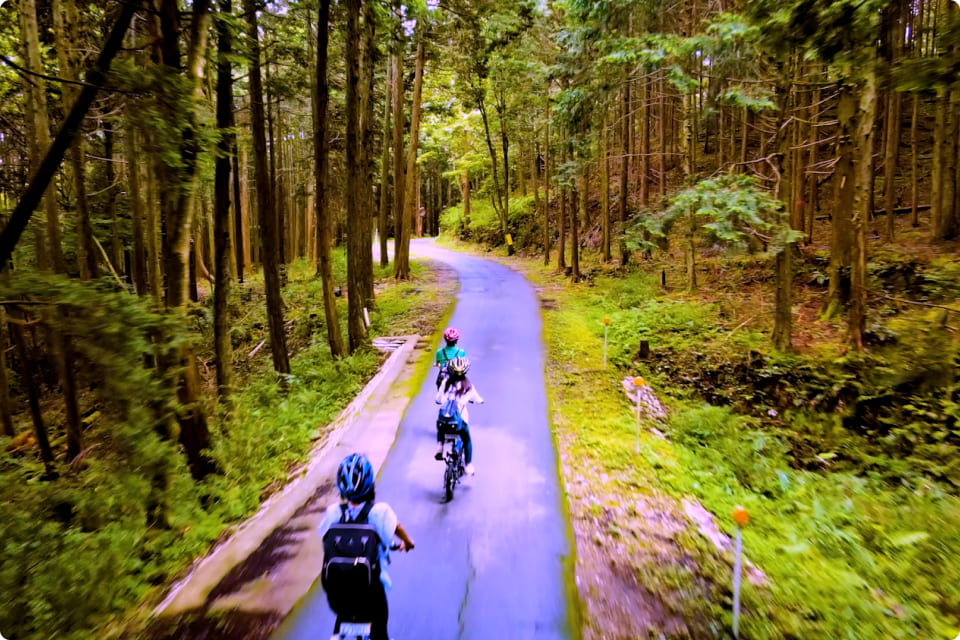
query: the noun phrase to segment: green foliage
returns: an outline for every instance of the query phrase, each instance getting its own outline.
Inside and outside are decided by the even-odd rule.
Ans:
[[[161,378],[143,362],[186,339],[180,321],[151,311],[149,302],[118,289],[108,281],[84,283],[57,276],[17,272],[0,289],[3,298],[47,302],[67,318],[56,326],[71,340],[82,380],[96,389],[97,397],[81,396],[81,403],[101,412],[84,434],[85,446],[81,464],[59,469],[59,476],[51,479],[33,455],[0,456],[0,504],[4,505],[0,526],[3,561],[0,565],[0,589],[5,595],[5,606],[0,611],[0,628],[7,637],[34,640],[51,637],[80,640],[124,616],[209,547],[229,525],[253,512],[267,494],[285,480],[291,466],[304,460],[314,442],[377,369],[381,356],[377,351],[360,352],[334,362],[320,330],[292,360],[287,393],[279,393],[268,357],[260,356],[232,396],[233,410],[229,416],[219,412],[211,417],[212,450],[219,472],[195,484],[175,444],[157,433],[157,417],[178,410],[173,380]],[[412,295],[423,269],[414,263],[412,281],[378,291],[378,307],[372,314],[373,334],[389,332],[396,322],[420,315],[417,306],[432,298]],[[292,264],[285,293],[289,314],[298,326],[309,321],[309,308],[316,309],[319,284],[305,260]],[[235,335],[250,336],[263,329],[262,299],[255,298],[233,329]],[[335,273],[342,279],[345,268],[343,251],[335,252]],[[200,310],[192,317],[201,329],[209,330],[209,318]],[[262,288],[262,278],[254,274],[246,287]],[[157,505],[165,506],[166,523],[156,520]]]
[[[718,97],[718,101],[720,104],[742,108],[755,113],[768,109],[773,109],[775,106],[772,93],[762,88],[746,87],[735,85],[724,90]]]
[[[684,236],[702,236],[708,241],[737,250],[753,250],[758,244],[771,254],[779,253],[790,244],[800,239],[804,234],[791,229],[781,202],[759,187],[753,177],[728,174],[700,181],[693,186],[671,196],[667,209],[658,216],[643,216],[638,218],[627,235],[629,244],[636,248],[651,249],[651,238],[665,238],[675,226],[679,225]]]
[[[442,211],[440,221],[441,233],[446,236],[472,240],[490,246],[500,246],[504,241],[500,229],[500,222],[492,206],[481,200],[472,200],[469,224],[465,224],[461,203]],[[537,215],[533,195],[525,197],[511,197],[508,221],[508,230],[514,237],[515,244],[520,247],[534,247],[542,244],[542,222]]]
[[[858,422],[841,419],[872,389],[904,390],[905,380],[915,389],[942,389],[950,397],[956,351],[934,331],[896,352],[885,351],[868,360],[856,355],[841,358],[751,353],[759,342],[747,335],[730,336],[716,307],[657,296],[655,282],[647,276],[597,277],[587,295],[579,288],[558,290],[559,284],[531,266],[557,303],[545,316],[552,415],[565,444],[564,461],[570,469],[596,469],[584,476],[590,496],[614,494],[624,505],[655,491],[666,491],[679,498],[694,495],[713,514],[722,530],[733,533],[728,515],[736,505],[744,505],[753,517],[744,531],[745,556],[768,577],[766,587],[744,582],[745,615],[741,620],[741,635],[750,638],[884,638],[953,637],[960,620],[955,604],[960,596],[960,568],[952,559],[960,550],[960,501],[946,476],[934,482],[917,460],[897,459],[897,445],[879,433],[863,438]],[[700,575],[720,582],[709,604],[698,591],[690,598],[691,576],[678,583],[675,567],[667,561],[642,565],[644,584],[687,621],[705,615],[729,628],[729,557],[681,534],[684,563],[696,563]],[[643,431],[635,454],[635,417],[618,384],[624,375],[643,374],[671,410],[665,429],[669,442]],[[884,401],[884,408],[921,415],[921,405],[902,396]],[[942,412],[912,426],[912,432],[944,430]],[[600,369],[605,317],[609,317],[610,371]],[[639,339],[649,339],[655,351],[649,362],[634,360]],[[704,403],[703,395],[726,385],[730,393],[715,406]],[[770,417],[775,395],[795,407]],[[797,465],[798,442],[815,452],[805,464]],[[956,459],[956,446],[939,451],[944,464]],[[891,326],[891,331],[904,336],[907,327]]]

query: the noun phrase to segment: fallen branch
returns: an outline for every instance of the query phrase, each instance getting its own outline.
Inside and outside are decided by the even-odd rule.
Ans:
[[[92,236],[95,243],[100,250],[106,263],[117,282],[123,288],[124,283],[118,274],[113,265],[107,253],[102,245],[95,235]]]
[[[738,326],[731,330],[727,337],[728,338],[732,337],[735,332],[746,325],[753,320],[757,316],[752,316],[738,325]]]
[[[960,314],[960,309],[953,308],[935,304],[898,298],[882,294],[877,294],[878,297],[902,303],[910,304],[932,308],[936,308],[959,314]]]
[[[253,357],[263,346],[266,342],[266,339],[264,339],[247,355],[248,359]]]

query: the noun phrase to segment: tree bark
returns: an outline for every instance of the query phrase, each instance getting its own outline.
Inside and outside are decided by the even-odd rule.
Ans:
[[[819,133],[818,126],[820,107],[821,90],[818,86],[814,93],[808,113],[809,148],[807,165],[812,166],[816,164],[818,156],[818,141]],[[817,173],[810,173],[807,177],[806,182],[808,187],[806,199],[807,201],[805,209],[806,213],[805,226],[806,240],[808,244],[812,242],[813,228],[816,214],[819,207],[819,189]]]
[[[401,5],[399,0],[395,0],[394,7],[393,77],[394,81],[393,90],[393,186],[394,246],[394,276],[398,279],[407,279],[409,265],[402,258],[404,248],[402,239],[405,233],[409,236],[408,225],[404,213],[406,190],[406,182],[403,140],[405,126],[403,97],[404,85],[404,78],[402,74],[402,67],[404,44],[401,20]]]
[[[581,218],[585,218],[587,214],[587,204],[589,196],[587,185],[587,176],[586,159],[581,157],[577,173],[577,186],[573,194],[574,209],[571,213],[571,278],[573,282],[578,282],[580,278],[579,241],[579,227]]]
[[[793,249],[793,245],[789,245],[777,253],[775,259],[776,276],[775,291],[775,317],[773,337],[774,347],[781,351],[790,351],[792,347],[792,270],[791,261]]]
[[[896,191],[895,187],[896,171],[899,159],[901,108],[901,96],[899,92],[890,90],[887,97],[886,136],[886,144],[884,152],[884,192],[885,209],[889,212],[896,208]],[[885,236],[888,241],[892,241],[895,233],[895,215],[887,215],[885,223]]]
[[[216,115],[219,132],[218,151],[215,162],[214,209],[214,342],[217,365],[216,369],[218,394],[222,403],[229,402],[232,374],[232,347],[230,339],[228,316],[229,293],[231,288],[230,269],[230,192],[231,156],[236,144],[233,129],[233,86],[231,57],[233,49],[231,28],[228,20],[233,18],[231,0],[219,0],[219,13],[217,21],[218,54],[217,59],[217,92]]]
[[[619,259],[621,267],[625,267],[629,261],[629,252],[626,243],[627,202],[628,192],[629,164],[629,142],[631,135],[629,128],[630,86],[627,82],[622,91],[621,116],[621,154],[618,207],[619,211]]]
[[[318,260],[317,274],[321,279],[328,345],[334,359],[343,356],[343,350],[339,319],[337,315],[332,269],[331,242],[326,188],[328,176],[329,158],[327,123],[327,117],[329,98],[328,65],[329,14],[330,0],[319,0],[317,43],[316,76],[317,93],[315,102],[314,133],[313,139],[315,166],[315,175],[316,239]]]
[[[418,205],[419,183],[417,179],[417,159],[419,143],[419,131],[422,96],[423,74],[425,61],[424,34],[425,29],[421,18],[417,22],[415,34],[417,42],[414,83],[411,108],[409,148],[407,152],[406,179],[405,185],[407,192],[404,199],[406,206],[410,207],[410,215],[408,220],[401,230],[399,253],[394,257],[397,264],[396,273],[398,278],[405,279],[409,276],[409,245],[415,221],[419,219],[419,209]]]
[[[944,117],[948,119],[943,155],[944,163],[943,170],[940,219],[943,239],[955,239],[960,231],[960,221],[957,209],[958,184],[957,163],[958,134],[960,127],[960,86],[955,86],[949,92],[948,110]]]
[[[360,84],[360,160],[363,171],[361,188],[363,199],[361,214],[361,246],[360,261],[361,265],[360,280],[362,286],[363,302],[366,308],[375,308],[373,261],[372,251],[373,241],[373,229],[376,223],[375,214],[377,203],[374,196],[375,154],[374,106],[375,70],[378,51],[376,41],[376,11],[374,2],[368,0],[362,6],[362,33]]]
[[[51,145],[46,95],[42,83],[35,81],[25,82],[27,97],[26,103],[28,107],[27,114],[28,130],[28,143],[31,160],[31,171],[35,171],[39,168],[43,155]],[[25,49],[25,66],[28,70],[39,73],[43,72],[42,63],[40,55],[37,16],[35,0],[21,0],[20,9],[21,38]],[[43,208],[46,214],[46,255],[50,257],[54,271],[58,273],[65,273],[67,269],[61,246],[61,237],[58,206],[54,189],[48,188],[48,192],[43,199]],[[41,261],[38,266],[44,267]]]
[[[75,203],[77,212],[78,256],[81,279],[97,278],[99,273],[96,249],[94,242],[86,190],[84,141],[82,136],[78,135],[70,150],[70,171],[74,186]],[[74,81],[79,79],[79,73],[81,44],[79,40],[79,14],[74,0],[53,0],[54,31],[61,67],[61,74],[65,79]],[[69,109],[75,102],[79,94],[77,85],[66,83],[62,86],[63,102],[65,110]]]
[[[545,103],[544,156],[544,166],[545,170],[544,185],[543,214],[544,240],[544,265],[549,265],[550,257],[551,240],[549,219],[550,201],[551,174],[550,132],[551,118],[550,107],[549,86],[548,88]]]
[[[917,139],[919,112],[919,92],[914,92],[912,98],[911,131],[911,211],[911,223],[913,227],[919,226],[918,203],[919,205],[918,150]]]
[[[560,187],[560,211],[558,223],[558,249],[557,266],[559,270],[565,270],[566,266],[566,221],[568,206],[568,189],[565,185]],[[568,152],[565,144],[562,151],[561,163],[565,163],[568,159]],[[563,139],[563,131],[561,131],[561,139]]]
[[[69,339],[63,335],[61,331],[50,323],[51,312],[46,312],[45,317],[48,329],[46,333],[50,342],[49,348],[56,367],[64,399],[65,415],[66,420],[65,427],[67,439],[66,462],[70,463],[82,452],[82,428],[78,404],[75,378],[73,370]],[[57,311],[52,313],[62,313]]]
[[[345,64],[346,69],[346,194],[348,313],[348,332],[350,353],[356,352],[367,340],[363,314],[363,293],[361,279],[362,224],[363,218],[361,209],[365,203],[362,192],[362,154],[360,148],[360,92],[359,81],[360,43],[359,20],[362,0],[346,0]]]
[[[26,385],[31,417],[34,429],[34,433],[42,459],[48,472],[52,469],[54,458],[43,419],[39,401],[39,394],[32,360],[30,358],[27,350],[23,327],[15,322],[10,322],[8,326],[19,355],[21,362],[22,376]]]
[[[508,234],[510,187],[509,146],[509,141],[506,126],[506,116],[507,104],[502,78],[494,93],[495,97],[495,108],[497,112],[500,128],[501,151],[502,155],[504,175],[504,180],[502,198],[502,213],[501,220],[504,237]],[[508,255],[513,255],[514,249],[512,242],[507,241]]]
[[[2,425],[2,433],[9,437],[14,437],[16,434],[12,418],[9,393],[9,379],[7,367],[6,353],[8,348],[7,335],[4,329],[7,325],[5,308],[0,307],[0,425]]]
[[[237,279],[240,284],[244,283],[245,254],[246,256],[243,210],[241,194],[240,174],[238,146],[235,139],[231,150],[232,162],[232,169],[234,232],[234,244]],[[235,119],[231,114],[231,117],[235,125]]]
[[[114,268],[118,273],[123,271],[124,264],[122,259],[119,222],[116,210],[116,192],[114,162],[114,133],[112,121],[108,119],[103,119],[104,139],[105,175],[107,184],[106,201],[106,215],[111,221],[111,248],[110,255]]]
[[[789,212],[788,218],[791,229],[803,229],[803,212],[799,208],[800,186],[799,170],[800,160],[797,123],[790,121],[790,113],[799,111],[798,104],[791,104],[791,98],[795,98],[790,78],[796,75],[789,65],[780,65],[775,93],[779,108],[775,126],[774,145],[776,152],[770,164],[775,173],[774,196],[783,203],[785,210]],[[789,351],[792,345],[792,279],[791,258],[795,247],[791,242],[777,253],[775,259],[775,293],[773,343],[778,350]]]
[[[172,313],[185,314],[187,277],[189,266],[189,244],[192,236],[193,190],[199,152],[196,103],[201,86],[201,66],[205,60],[209,14],[209,0],[197,0],[193,6],[186,70],[187,83],[182,91],[190,91],[191,95],[167,95],[161,102],[161,112],[171,130],[178,132],[172,139],[163,141],[171,155],[175,153],[179,159],[174,163],[158,162],[163,184],[160,198],[165,230],[163,255],[166,269],[166,306]],[[178,396],[182,409],[178,418],[180,425],[179,439],[184,448],[193,476],[200,479],[214,470],[214,463],[205,452],[210,447],[210,436],[206,418],[198,404],[200,380],[196,360],[190,348],[183,345],[177,355],[177,362],[164,362],[163,368],[179,367],[182,371],[178,387]],[[161,45],[164,74],[181,75],[180,34],[180,12],[177,0],[162,0],[159,13],[162,40]],[[185,111],[181,108],[185,99],[192,106]]]
[[[605,263],[611,261],[611,244],[609,198],[609,160],[608,137],[608,117],[606,104],[604,107],[601,138],[600,169],[601,173],[601,192],[600,196],[602,233],[601,246],[602,259]]]
[[[650,118],[651,110],[649,105],[650,83],[648,80],[643,80],[642,104],[640,117],[641,121],[640,160],[639,174],[640,203],[642,207],[646,207],[649,203],[649,174],[650,142]]]
[[[388,61],[386,65],[386,76],[384,96],[383,133],[383,138],[381,154],[381,174],[379,199],[378,232],[380,259],[380,264],[383,269],[389,265],[388,246],[388,227],[390,203],[390,143],[388,137],[390,130],[390,118],[392,99],[393,65]]]
[[[858,100],[853,86],[848,82],[841,82],[837,111],[838,128],[836,145],[838,158],[834,175],[835,193],[832,221],[829,285],[828,298],[829,302],[828,315],[833,315],[847,299],[847,288],[840,281],[847,281],[853,257],[853,231],[851,227],[851,213],[855,204],[854,200],[856,183],[856,149],[854,145]]]
[[[146,186],[146,237],[147,269],[149,284],[149,289],[153,297],[156,308],[163,308],[163,280],[161,270],[161,262],[160,249],[158,241],[159,227],[159,209],[157,194],[158,165],[160,161],[158,158],[153,158],[147,164],[146,171],[147,175]]]
[[[124,152],[127,164],[127,177],[130,190],[133,255],[133,263],[131,267],[133,283],[138,295],[145,296],[148,291],[146,267],[146,249],[144,243],[144,209],[141,190],[138,159],[136,149],[136,130],[129,112],[131,106],[127,104],[127,131],[123,134],[124,146]]]
[[[493,175],[494,192],[492,198],[492,202],[501,224],[501,234],[507,235],[507,210],[502,192],[502,186],[500,182],[497,155],[493,145],[483,92],[483,88],[481,84],[473,89],[475,102],[480,112],[484,128],[485,138],[489,155],[491,159]]]
[[[867,238],[866,229],[870,214],[870,194],[872,170],[874,125],[876,109],[876,80],[874,72],[868,71],[861,91],[853,148],[858,151],[855,179],[856,183],[852,220],[854,246],[851,274],[851,303],[849,317],[849,339],[854,349],[863,350],[866,324],[867,294],[866,270]]]
[[[946,142],[946,138],[949,90],[940,88],[937,93],[935,112],[935,121],[933,139],[932,162],[932,179],[930,188],[931,208],[931,229],[933,240],[938,241],[946,239],[947,235],[947,226],[943,214],[943,191],[945,158],[944,149]]]
[[[248,30],[250,73],[249,71],[252,134],[254,147],[254,156],[257,187],[257,202],[263,251],[262,259],[267,302],[271,352],[275,373],[282,375],[290,374],[290,370],[283,321],[283,314],[280,281],[277,219],[274,204],[274,196],[267,163],[266,135],[261,70],[257,0],[243,0]]]

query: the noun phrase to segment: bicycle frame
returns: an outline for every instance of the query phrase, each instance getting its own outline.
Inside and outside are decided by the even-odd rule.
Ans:
[[[465,472],[464,463],[464,458],[463,443],[459,434],[445,434],[443,443],[445,464],[444,482],[445,498],[448,502],[452,500],[455,487],[459,483]],[[450,444],[449,450],[446,446]]]

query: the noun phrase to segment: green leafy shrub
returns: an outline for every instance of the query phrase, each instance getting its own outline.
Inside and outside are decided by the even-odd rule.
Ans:
[[[159,376],[149,363],[160,353],[188,339],[181,320],[153,312],[150,303],[107,282],[84,283],[57,276],[28,274],[24,270],[2,284],[3,298],[42,301],[66,314],[57,327],[71,339],[82,381],[96,392],[81,398],[85,406],[94,406],[101,414],[84,433],[82,463],[69,468],[58,465],[59,476],[52,479],[32,453],[0,456],[0,553],[0,586],[5,606],[0,609],[0,629],[7,637],[30,640],[53,637],[69,640],[86,639],[131,610],[199,555],[232,523],[252,513],[266,495],[285,480],[292,465],[304,461],[316,439],[375,372],[382,356],[377,351],[363,351],[332,361],[321,329],[302,337],[305,347],[292,359],[287,393],[280,394],[267,356],[248,364],[247,379],[232,395],[233,414],[214,413],[210,421],[213,438],[212,454],[220,471],[195,484],[176,445],[157,432],[158,416],[172,415],[179,408],[172,379]],[[378,309],[371,313],[373,333],[389,331],[396,320],[415,315],[423,296],[410,295],[420,284],[414,279],[424,270],[414,262],[413,280],[378,291]],[[288,315],[295,325],[307,324],[319,305],[319,286],[305,260],[291,264],[285,293]],[[234,317],[233,333],[241,340],[261,339],[265,329],[261,276],[252,273],[242,294],[250,297],[249,310]],[[209,316],[200,306],[191,322],[209,332]],[[335,277],[342,277],[345,268],[343,251],[335,253]],[[166,522],[157,522],[155,511],[164,508]],[[51,439],[57,443],[59,428],[51,423]]]
[[[765,587],[745,581],[741,638],[952,638],[960,622],[960,565],[952,560],[960,551],[960,501],[947,478],[926,472],[919,461],[899,454],[887,435],[859,433],[847,420],[858,400],[882,389],[900,390],[902,403],[888,402],[889,411],[920,413],[922,407],[908,397],[937,398],[934,389],[942,389],[955,352],[936,331],[862,356],[780,355],[758,351],[756,337],[722,330],[714,308],[694,302],[657,298],[650,278],[631,274],[627,278],[597,277],[590,293],[555,291],[556,308],[545,315],[552,416],[565,440],[564,467],[595,469],[584,477],[587,495],[607,496],[613,491],[626,504],[649,491],[664,490],[679,498],[694,496],[715,516],[720,529],[733,534],[728,515],[736,505],[746,506],[753,519],[743,531],[745,556],[768,577]],[[679,576],[670,561],[642,565],[644,583],[688,622],[706,610],[703,637],[720,637],[729,626],[730,555],[681,535],[674,542],[682,549],[681,560],[717,586],[706,606],[701,594],[683,599],[696,583],[692,575]],[[644,374],[672,411],[665,428],[669,442],[642,431],[635,437],[635,417],[618,384],[624,372]],[[624,369],[600,369],[604,317],[608,317],[611,358]],[[928,436],[943,430],[940,413],[914,425]],[[637,361],[634,348],[645,337],[656,350],[652,361]],[[702,390],[710,385],[721,407],[704,403]],[[891,328],[899,334],[914,324],[905,319]],[[939,456],[945,463],[956,458],[955,452]],[[645,555],[654,543],[639,541]],[[622,530],[622,540],[631,540],[631,531]]]
[[[501,230],[501,223],[493,207],[488,202],[478,199],[471,200],[471,210],[469,224],[465,222],[462,203],[445,209],[441,214],[440,220],[441,234],[450,237],[473,241],[490,246],[501,246],[504,241]],[[519,248],[542,246],[542,222],[537,215],[533,195],[523,197],[511,197],[507,227],[513,236],[514,244]]]

